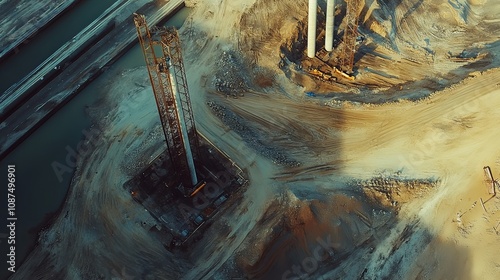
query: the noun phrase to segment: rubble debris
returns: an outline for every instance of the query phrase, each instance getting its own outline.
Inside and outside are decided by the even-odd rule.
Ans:
[[[412,179],[400,178],[396,176],[385,176],[381,175],[381,176],[366,180],[359,181],[355,181],[354,184],[362,188],[367,195],[369,197],[381,203],[395,208],[399,210],[402,204],[416,197],[421,197],[429,193],[436,185],[440,181],[432,178],[426,179]]]
[[[245,67],[242,61],[238,57],[238,56],[231,51],[223,51],[217,65],[218,70],[215,75],[214,85],[216,90],[219,92],[225,93],[227,97],[227,95],[231,95],[236,97],[238,95],[242,96],[244,92],[248,91],[248,82],[246,78],[241,74],[245,72],[241,69]]]

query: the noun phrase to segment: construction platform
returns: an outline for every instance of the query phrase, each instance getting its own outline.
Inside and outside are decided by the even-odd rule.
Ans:
[[[199,135],[200,145],[199,149],[200,155],[195,161],[199,183],[191,188],[191,190],[187,196],[183,189],[180,177],[176,174],[169,158],[167,150],[151,161],[146,168],[133,178],[124,184],[124,188],[128,190],[135,201],[141,204],[157,221],[157,225],[152,227],[151,231],[157,232],[164,246],[169,250],[177,248],[186,248],[200,238],[205,230],[212,224],[216,215],[236,200],[237,193],[241,194],[248,183],[246,173],[227,156],[203,136]]]

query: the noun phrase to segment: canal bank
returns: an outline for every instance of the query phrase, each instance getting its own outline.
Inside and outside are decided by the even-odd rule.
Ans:
[[[0,81],[0,93],[2,93],[14,84],[20,81],[23,77],[27,75],[65,43],[72,40],[75,35],[87,26],[99,16],[104,11],[112,5],[117,0],[87,0],[80,1],[61,13],[50,22],[37,30],[36,33],[15,48],[15,52],[5,56],[0,62],[0,73],[2,73],[2,78]],[[18,18],[18,22],[22,22],[22,18]],[[33,1],[23,1],[32,4]],[[3,37],[9,35],[2,33]],[[10,3],[16,1],[6,1]]]
[[[163,5],[157,1],[148,2],[137,10],[123,9],[127,16],[123,19],[123,13],[116,16],[121,18],[120,24],[116,25],[114,29],[95,45],[70,65],[60,74],[28,100],[23,103],[19,108],[3,120],[4,125],[0,127],[0,134],[5,135],[5,138],[0,139],[0,160],[27,137],[56,110],[63,105],[96,77],[108,68],[112,62],[134,44],[136,35],[135,29],[131,29],[132,13],[137,11],[146,15],[152,24],[157,24],[163,18],[181,8],[185,2],[181,0],[172,0]]]
[[[0,167],[6,170],[7,164],[16,164],[17,170],[17,187],[16,192],[19,224],[17,230],[17,268],[35,245],[41,227],[50,225],[50,220],[58,215],[68,190],[73,170],[62,175],[62,181],[59,180],[52,167],[53,162],[65,163],[68,153],[68,149],[76,149],[80,141],[85,138],[84,132],[89,130],[91,123],[88,115],[92,110],[93,104],[99,101],[106,89],[106,85],[113,79],[120,79],[122,72],[132,68],[144,67],[144,60],[140,49],[134,42],[128,50],[107,69],[103,74],[98,77],[58,111],[1,161]],[[170,18],[166,24],[180,27],[189,14],[189,9],[183,8]],[[2,238],[2,252],[6,252],[7,244]],[[130,22],[130,28],[135,31],[133,22]],[[2,258],[6,258],[4,253]]]
[[[0,97],[0,121],[2,121],[23,103],[39,91],[54,79],[58,75],[64,72],[65,68],[72,64],[75,60],[86,52],[94,45],[104,38],[115,26],[115,16],[118,11],[126,6],[127,0],[117,0],[98,17],[93,21],[51,54],[48,58],[36,66],[31,72],[7,89]],[[0,67],[7,67],[3,63]]]
[[[68,10],[82,0],[42,0],[35,2],[27,0],[22,1],[2,1],[0,4],[0,33],[4,39],[0,43],[0,61],[2,61],[10,55],[18,50],[18,46],[25,42],[30,38],[34,36],[60,17]]]

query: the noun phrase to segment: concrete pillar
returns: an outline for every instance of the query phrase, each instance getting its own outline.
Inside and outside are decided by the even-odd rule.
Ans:
[[[195,168],[194,161],[189,141],[188,133],[187,128],[184,117],[184,112],[181,104],[180,95],[177,89],[177,82],[174,75],[174,70],[171,65],[169,68],[169,74],[171,83],[171,87],[174,95],[174,101],[176,105],[177,110],[177,114],[180,122],[180,128],[183,140],[183,144],[185,149],[187,162],[190,173],[191,180],[192,182],[192,186],[195,186],[198,182],[197,176]]]
[[[325,37],[325,50],[329,52],[333,50],[333,44],[334,24],[334,16],[335,4],[335,0],[327,0],[326,24]]]
[[[316,34],[317,12],[317,0],[309,0],[308,22],[308,38],[307,53],[308,57],[312,58],[315,57],[315,50]]]

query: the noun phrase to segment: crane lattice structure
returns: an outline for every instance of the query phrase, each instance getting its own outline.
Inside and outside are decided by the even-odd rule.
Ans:
[[[150,29],[147,24],[144,15],[134,14],[134,20],[140,44],[143,51],[163,130],[167,144],[167,148],[171,163],[181,180],[181,190],[186,195],[197,182],[194,161],[199,155],[199,142],[191,105],[184,66],[182,58],[181,47],[177,30],[173,27],[161,28],[155,27]]]
[[[358,31],[357,33],[358,23],[359,11],[361,4],[361,0],[346,0],[347,4],[346,13],[346,25],[344,33],[343,42],[343,48],[339,60],[339,64],[340,70],[351,75],[353,71],[354,58],[356,42]]]

